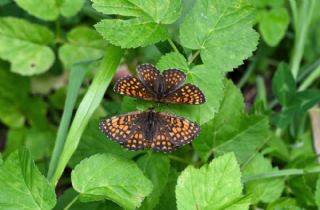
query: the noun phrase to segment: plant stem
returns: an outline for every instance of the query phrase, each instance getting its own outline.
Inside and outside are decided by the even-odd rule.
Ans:
[[[200,53],[200,50],[197,50],[192,56],[189,60],[188,62],[188,66],[189,64],[190,66],[195,59]]]
[[[56,184],[63,172],[67,164],[78,145],[82,134],[95,110],[97,109],[112,78],[120,62],[123,52],[121,48],[111,45],[109,45],[102,60],[100,65],[99,70],[95,76],[92,83],[86,93],[81,102],[73,120],[62,151],[58,161],[57,166],[50,181],[51,185],[56,185]]]
[[[301,91],[306,90],[314,81],[320,77],[320,65],[310,74],[309,75],[304,81],[303,81],[298,90]]]
[[[179,53],[179,51],[173,41],[169,38],[168,41],[171,46],[172,47],[174,51]]]
[[[320,171],[320,167],[318,166],[308,170],[306,169],[285,169],[277,171],[274,171],[263,173],[250,176],[243,177],[242,182],[245,183],[251,181],[264,179],[273,178],[290,176],[295,175],[302,175],[315,173],[319,173]]]
[[[172,155],[168,155],[169,158],[176,161],[190,165],[188,164],[192,164],[192,162],[190,161],[188,161],[182,158]]]
[[[78,195],[74,197],[68,204],[64,209],[65,210],[67,210],[78,200],[79,196],[80,195]]]
[[[55,22],[55,29],[56,43],[60,43],[62,42],[61,35],[61,25],[60,18],[59,16]]]

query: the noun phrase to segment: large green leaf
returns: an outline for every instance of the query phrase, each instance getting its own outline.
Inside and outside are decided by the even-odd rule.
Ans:
[[[223,74],[220,72],[209,67],[205,65],[198,65],[190,69],[185,59],[181,54],[177,53],[170,53],[161,57],[157,65],[157,67],[161,70],[172,68],[177,68],[185,72],[187,76],[187,81],[199,87],[203,92],[206,98],[206,102],[201,105],[169,104],[161,107],[161,111],[173,112],[179,116],[185,117],[190,120],[197,121],[201,125],[211,120],[215,115],[219,108],[219,105],[222,99],[223,95]],[[150,103],[146,102],[141,102],[143,109],[146,109]]]
[[[89,158],[82,161],[73,171],[71,176],[72,180],[72,184],[75,190],[80,193],[80,199],[83,201],[96,201],[106,199],[114,201],[125,209],[134,209],[139,207],[144,198],[152,192],[152,183],[144,176],[142,172],[133,161],[129,160],[110,154],[98,154],[92,156]]]
[[[177,207],[178,210],[194,210],[198,209],[205,210],[247,210],[251,201],[242,195],[242,189],[240,168],[233,153],[229,153],[215,159],[207,165],[203,166],[199,169],[190,166],[185,169],[178,178],[178,182],[176,187]]]
[[[284,188],[284,178],[271,178],[273,179],[268,179],[256,180],[248,182],[245,184],[246,193],[254,195],[251,199],[252,203],[257,203],[260,201],[267,203],[275,202],[281,195]],[[270,161],[265,158],[260,154],[257,154],[250,162],[250,163],[246,165],[243,171],[243,176],[249,176],[256,175],[262,173],[275,171],[279,169],[273,169]]]
[[[82,160],[86,158],[95,154],[102,153],[109,153],[113,154],[127,158],[132,158],[137,155],[141,153],[137,151],[136,152],[130,151],[124,149],[118,144],[112,141],[108,138],[100,131],[99,126],[99,121],[95,120],[93,120],[89,122],[89,123],[81,138],[80,143],[77,149],[73,155],[69,163],[73,168],[76,164],[77,164]]]
[[[200,0],[195,3],[193,8],[182,23],[180,30],[180,38],[182,46],[195,50],[200,50],[200,54],[202,59],[205,64],[209,64],[213,68],[223,72],[230,71],[240,65],[244,59],[248,58],[256,48],[258,41],[258,34],[253,30],[252,26],[255,19],[253,15],[253,8],[249,5],[247,1],[239,0],[226,0],[222,1],[218,0]]]
[[[170,167],[170,163],[169,159],[166,155],[160,154],[152,154],[150,153],[145,155],[138,159],[137,163],[140,168],[148,178],[152,181],[153,185],[153,190],[151,194],[147,197],[146,198],[139,209],[149,210],[150,209],[154,209],[154,208],[158,203],[161,195],[164,191],[164,189],[168,180],[168,176]]]
[[[98,32],[101,33],[104,38],[112,43],[112,44],[120,46],[123,48],[133,48],[153,44],[166,39],[169,37],[168,31],[163,24],[170,24],[177,20],[181,12],[181,0],[118,0],[114,1],[102,0],[93,0],[93,7],[98,11],[108,14],[112,14],[124,16],[133,16],[136,18],[128,19],[107,19],[103,20],[97,24],[95,26]]]
[[[198,139],[193,142],[193,145],[200,156],[203,160],[207,160],[212,154],[222,154],[228,152],[233,151],[237,157],[239,162],[243,163],[264,144],[268,137],[268,122],[266,118],[262,116],[254,116],[256,115],[249,116],[244,113],[243,106],[243,99],[239,90],[229,81],[226,84],[224,96],[219,111],[213,120],[202,126],[202,131]]]
[[[55,192],[53,188],[46,179],[39,171],[32,160],[29,152],[22,148],[19,152],[17,151],[11,154],[6,160],[0,167],[0,209],[14,210],[19,209],[28,209],[41,210],[52,209],[55,204]]]
[[[16,2],[21,8],[25,10],[32,15],[45,20],[55,20],[60,16],[58,15],[62,15],[66,17],[70,17],[75,15],[79,12],[83,5],[85,1],[83,0],[16,0]]]
[[[53,63],[54,59],[54,53],[47,45],[53,42],[53,36],[52,32],[45,27],[28,22],[24,20],[10,17],[6,17],[4,18],[0,18],[0,58],[10,61],[11,65],[11,71],[18,73],[22,75],[30,75],[43,73],[49,69]]]
[[[59,57],[63,63],[65,67],[69,69],[72,64],[82,61],[90,60],[98,58],[102,56],[107,43],[103,39],[96,31],[87,27],[77,27],[68,32],[67,36],[68,42],[59,48]]]
[[[275,202],[267,206],[266,210],[301,210],[302,208],[296,205],[296,200],[292,198],[282,197],[284,198],[281,198]]]

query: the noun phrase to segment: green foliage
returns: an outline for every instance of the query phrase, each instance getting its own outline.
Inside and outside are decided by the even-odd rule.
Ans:
[[[268,139],[268,122],[266,118],[262,116],[247,116],[244,111],[243,99],[238,89],[230,81],[226,81],[224,97],[221,104],[220,110],[214,119],[206,124],[202,127],[203,131],[200,135],[198,139],[193,142],[193,144],[197,152],[203,160],[207,161],[210,156],[214,154],[219,155],[228,152],[233,151],[237,157],[239,162],[243,163],[255,153],[257,149],[261,148]]]
[[[181,0],[152,0],[148,1],[130,0],[125,0],[110,2],[98,0],[93,0],[93,6],[96,10],[106,14],[114,14],[124,16],[134,16],[134,18],[121,20],[119,19],[105,19],[95,25],[97,30],[103,37],[114,45],[118,45],[124,48],[132,48],[149,45],[167,39],[169,36],[168,32],[164,25],[173,23],[180,15],[181,9]]]
[[[3,209],[44,209],[44,210],[53,208],[55,204],[55,193],[53,188],[46,179],[40,172],[37,168],[32,160],[29,152],[25,149],[21,149],[13,153],[12,153],[0,167],[0,208]]]
[[[180,28],[180,34],[181,44],[189,49],[200,50],[201,60],[216,71],[227,72],[242,64],[243,60],[250,56],[255,49],[258,41],[258,35],[252,28],[254,19],[253,12],[254,8],[251,7],[246,1],[236,0],[218,1],[220,0],[204,0],[196,2],[192,10],[187,15]]]
[[[284,6],[285,1],[281,0],[277,1],[252,0],[253,5],[257,7],[257,21],[259,24],[259,30],[261,33],[262,37],[267,44],[271,46],[276,46],[284,37],[288,27],[290,19],[287,9]]]
[[[170,167],[170,162],[168,157],[164,155],[160,154],[146,154],[137,160],[137,163],[140,168],[148,178],[152,181],[153,185],[153,190],[151,194],[144,200],[140,208],[138,209],[153,209],[159,202],[160,195],[164,193],[165,186],[167,184]]]
[[[53,43],[53,36],[52,32],[45,27],[40,25],[34,24],[24,20],[10,17],[6,17],[4,18],[0,18],[0,58],[10,61],[11,65],[11,71],[23,75],[30,75],[39,74],[44,72],[48,70],[53,63],[54,59],[54,53],[47,45]]]
[[[106,46],[106,44],[98,33],[94,30],[87,27],[78,27],[71,30],[67,35],[68,42],[59,48],[59,57],[68,70],[72,64],[82,61],[97,59],[103,55],[103,51]]]
[[[62,15],[65,17],[70,17],[75,15],[79,12],[85,1],[83,0],[16,0],[17,4],[22,8],[32,15],[33,15],[44,20],[55,20],[60,16],[58,15]]]
[[[276,179],[270,179],[260,180],[248,182],[245,186],[246,191],[249,195],[250,194],[255,196],[252,196],[252,203],[257,203],[261,201],[265,203],[270,203],[275,201],[281,196],[282,192],[284,189],[284,179],[282,178],[278,178]],[[244,176],[250,176],[261,173],[273,171],[277,171],[277,169],[273,169],[270,161],[264,158],[262,155],[258,154],[252,159],[250,163],[246,165],[246,166],[243,173]]]
[[[111,154],[98,154],[82,161],[72,172],[72,183],[75,190],[80,193],[80,199],[83,201],[95,201],[105,199],[110,199],[126,209],[134,209],[140,206],[142,201],[152,190],[152,184],[143,174],[134,162]],[[104,175],[108,173],[108,176]]]
[[[201,167],[200,169],[196,169],[191,166],[187,167],[181,174],[178,179],[176,190],[177,202],[177,209],[208,209],[212,210],[219,209],[232,209],[243,210],[247,209],[250,203],[250,199],[243,197],[242,192],[243,187],[240,181],[241,176],[240,169],[235,157],[232,153],[229,153],[217,158],[207,165]],[[212,187],[207,188],[208,184]]]
[[[160,210],[190,209],[213,210],[246,210],[250,209],[283,210],[320,209],[320,171],[318,155],[320,84],[319,38],[320,4],[318,0],[184,0],[48,0],[2,0],[0,7],[0,209],[111,210],[127,209]],[[147,151],[128,151],[104,135],[98,126],[101,119],[136,110],[148,110],[152,106],[156,111],[169,112],[196,122],[201,126],[201,133],[190,145],[185,145],[170,154]],[[114,82],[128,74],[136,74],[134,70],[141,63],[152,63],[161,71],[172,68],[180,69],[187,75],[186,83],[192,83],[202,90],[206,98],[206,103],[199,105],[167,104],[143,101],[115,94],[112,88]]]

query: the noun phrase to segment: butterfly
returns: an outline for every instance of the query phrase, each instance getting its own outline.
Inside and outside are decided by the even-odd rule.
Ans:
[[[163,112],[158,112],[151,110],[146,111],[136,111],[121,115],[111,117],[111,118],[102,120],[99,126],[101,131],[108,137],[121,145],[121,146],[130,150],[136,150],[151,149],[157,151],[168,152],[172,152],[182,145],[190,143],[195,137],[197,137],[200,131],[200,127],[195,123],[181,117]]]
[[[122,95],[125,95],[146,100],[168,103],[195,104],[203,104],[206,100],[204,95],[202,91],[196,86],[189,83],[182,85],[182,84],[186,79],[185,73],[177,69],[166,69],[161,75],[160,71],[150,64],[141,64],[137,68],[138,77],[133,76],[129,75],[117,81],[114,87],[114,91]]]

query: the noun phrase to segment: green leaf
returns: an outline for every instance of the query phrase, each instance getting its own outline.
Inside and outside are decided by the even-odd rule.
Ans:
[[[156,66],[157,66],[158,69],[163,70],[169,69],[172,68],[176,68],[185,72],[187,72],[190,70],[187,62],[183,55],[177,52],[172,52],[166,54],[161,57]]]
[[[53,42],[53,36],[52,32],[45,27],[28,22],[24,20],[10,17],[6,17],[4,18],[0,18],[0,58],[7,60],[11,63],[11,71],[23,75],[31,75],[38,74],[42,73],[46,71],[50,68],[54,61],[54,53],[47,45]]]
[[[272,91],[273,93],[278,99],[282,105],[289,105],[290,101],[292,100],[294,95],[296,92],[296,86],[295,81],[287,64],[283,62],[279,64],[275,73],[272,80]]]
[[[280,198],[279,200],[269,205],[268,206],[266,210],[300,210],[303,209],[296,205],[296,200],[292,198]]]
[[[81,9],[85,1],[83,0],[16,0],[17,5],[32,15],[41,19],[46,20],[55,20],[60,16],[58,15],[62,15],[66,17],[70,17],[76,15]]]
[[[129,1],[144,12],[151,17],[154,22],[160,24],[170,24],[174,22],[179,18],[181,11],[181,0],[141,0],[129,0]]]
[[[234,86],[231,82],[227,81],[225,87],[225,92],[224,97],[220,106],[220,110],[213,120],[202,126],[202,131],[197,139],[192,143],[197,152],[204,161],[207,161],[212,154],[222,154],[228,152],[233,151],[237,157],[239,163],[243,163],[260,147],[265,143],[268,137],[268,120],[262,116],[254,116],[256,115],[249,116],[244,113],[243,99],[239,89]]]
[[[170,167],[170,162],[169,158],[165,155],[161,154],[147,154],[138,159],[137,163],[141,170],[142,170],[146,177],[150,179],[153,184],[153,190],[151,194],[144,200],[140,208],[139,209],[143,209],[147,210],[152,209],[158,204],[160,196],[164,191],[164,189],[168,180],[168,176]]]
[[[52,209],[55,204],[55,192],[53,188],[45,178],[39,171],[32,160],[29,152],[24,149],[20,149],[22,150],[12,153],[0,167],[0,209],[37,209],[41,210]]]
[[[107,201],[89,202],[83,203],[78,200],[72,204],[68,210],[121,210],[123,209],[111,201]],[[61,196],[60,196],[54,209],[55,210],[60,210],[64,209],[71,203],[73,199],[77,199],[78,197],[78,193],[72,188],[68,188],[70,189],[65,190]]]
[[[9,72],[8,68],[0,63],[0,79],[1,77],[0,84],[0,118],[1,122],[8,126],[13,127],[20,127],[24,124],[25,120],[25,113],[23,113],[23,106],[26,106],[26,101],[28,100],[29,80],[16,74]]]
[[[253,204],[257,203],[261,201],[265,203],[270,203],[276,201],[281,195],[284,188],[284,178],[274,178],[272,179],[268,179],[258,180],[247,182],[245,186],[246,190],[246,193],[254,195],[252,198],[252,202]],[[251,176],[262,173],[267,172],[278,170],[279,169],[273,169],[270,161],[265,158],[262,155],[258,154],[244,167],[243,176]]]
[[[246,1],[238,0],[227,0],[223,1],[215,0],[198,0],[195,4],[192,10],[186,16],[180,28],[180,37],[181,43],[184,47],[195,50],[200,50],[201,57],[204,63],[221,72],[226,72],[231,70],[242,64],[243,60],[249,57],[256,48],[258,41],[258,34],[253,30],[252,26],[255,19],[253,15],[253,9]]]
[[[163,41],[167,39],[169,35],[165,27],[157,24],[149,20],[140,19],[136,18],[137,19],[121,20],[114,20],[106,19],[101,21],[94,26],[100,34],[107,40],[113,44],[119,46],[123,48],[133,48],[145,46],[161,41]]]
[[[171,168],[170,171],[168,178],[168,181],[164,190],[164,192],[161,196],[158,204],[155,208],[155,210],[161,210],[176,209],[176,202],[175,189],[177,182],[177,181],[179,174],[175,169]]]
[[[84,159],[95,154],[102,153],[108,153],[117,155],[126,158],[130,159],[140,154],[142,152],[136,151],[137,152],[129,151],[124,149],[118,144],[112,141],[105,136],[99,129],[99,121],[95,120],[93,120],[89,122],[89,123],[81,138],[80,143],[77,149],[73,155],[69,163],[69,165],[74,166]]]
[[[311,206],[316,206],[315,199],[312,188],[308,185],[306,180],[304,176],[298,176],[296,177],[290,177],[288,180],[288,184],[299,205],[303,206],[306,208],[310,207]]]
[[[284,36],[287,30],[290,21],[289,14],[286,8],[282,7],[278,8],[275,8],[268,11],[269,10],[263,10],[259,11],[258,15],[259,23],[259,29],[264,40],[269,46],[274,46],[278,45],[281,40]]]
[[[59,48],[59,57],[67,69],[71,68],[71,65],[78,62],[88,60],[97,59],[103,55],[103,51],[106,47],[106,43],[98,33],[94,30],[87,27],[77,27],[68,32],[67,37],[68,42]]]
[[[311,108],[315,105],[320,102],[320,91],[318,90],[305,90],[307,91],[303,91],[299,92],[292,96],[292,100],[290,102],[288,106],[284,107],[280,113],[276,113],[273,117],[272,115],[272,120],[278,127],[283,128],[284,128],[289,125],[293,118],[298,117],[305,113]]]
[[[223,96],[223,75],[221,72],[213,70],[209,67],[205,65],[198,65],[190,69],[184,58],[181,54],[177,53],[168,53],[160,58],[157,67],[162,70],[172,68],[177,68],[185,72],[187,76],[187,81],[186,81],[199,87],[203,92],[206,98],[206,102],[201,105],[197,105],[193,106],[181,104],[170,104],[160,107],[161,111],[173,112],[178,115],[197,122],[201,125],[213,119],[216,113],[219,108],[220,102]],[[138,104],[138,108],[143,109],[147,109],[151,103],[148,102],[142,102]]]
[[[3,162],[2,153],[0,153],[0,166]]]
[[[80,193],[80,199],[83,201],[96,201],[106,199],[112,200],[124,208],[129,209],[134,209],[139,207],[144,198],[152,192],[152,184],[143,174],[134,162],[111,154],[98,154],[82,161],[73,171],[71,176],[72,180],[72,184],[75,190]]]
[[[319,177],[316,184],[315,197],[315,201],[318,208],[320,208],[320,179]]]
[[[240,168],[233,153],[229,153],[215,159],[207,165],[203,166],[199,169],[194,168],[190,166],[185,169],[178,178],[178,182],[176,188],[177,206],[179,210],[197,209],[210,210],[226,209],[231,210],[247,210],[251,201],[247,198],[243,197],[242,192],[243,187],[240,180],[241,177]]]
[[[134,16],[134,18],[121,20],[119,19],[107,19],[103,20],[97,24],[95,26],[97,30],[104,38],[112,43],[112,44],[120,46],[123,48],[133,48],[150,45],[167,39],[169,36],[167,29],[163,24],[170,24],[177,20],[181,12],[181,0],[150,0],[146,1],[134,0],[119,0],[113,1],[93,0],[93,6],[96,10],[106,14],[109,14],[125,16]]]

